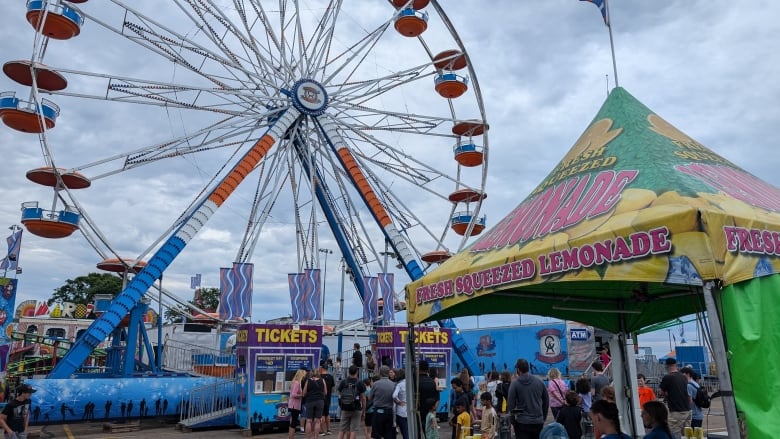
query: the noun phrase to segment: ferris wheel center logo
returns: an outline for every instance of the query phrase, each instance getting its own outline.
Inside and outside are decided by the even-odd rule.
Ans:
[[[305,101],[309,103],[315,104],[319,104],[323,101],[319,96],[321,91],[313,87],[309,86],[305,86],[301,88],[303,92],[300,98]]]
[[[315,115],[321,114],[327,106],[327,94],[322,85],[312,80],[302,80],[295,84],[294,90],[295,106],[304,113]]]

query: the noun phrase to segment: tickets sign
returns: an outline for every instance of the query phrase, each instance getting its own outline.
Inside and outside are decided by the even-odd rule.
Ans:
[[[251,324],[242,326],[236,333],[236,347],[247,346],[304,347],[320,347],[322,344],[322,328],[318,326],[292,325]]]

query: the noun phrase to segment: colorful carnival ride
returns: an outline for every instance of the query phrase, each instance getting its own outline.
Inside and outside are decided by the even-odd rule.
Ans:
[[[203,228],[235,231],[237,248],[233,262],[243,267],[261,259],[265,243],[285,233],[296,242],[296,258],[287,266],[274,259],[275,276],[319,268],[320,242],[335,242],[361,300],[366,298],[371,279],[396,267],[413,281],[463,247],[485,228],[484,203],[488,153],[488,127],[479,86],[468,52],[438,1],[306,2],[236,1],[230,9],[211,2],[184,1],[163,5],[157,2],[31,0],[26,3],[26,19],[34,30],[33,50],[5,63],[2,69],[17,89],[0,94],[0,118],[7,127],[37,138],[44,162],[26,173],[29,180],[54,191],[48,205],[33,201],[22,204],[22,223],[31,234],[46,238],[64,238],[78,232],[99,253],[97,267],[123,276],[127,286],[106,306],[39,385],[36,401],[49,419],[67,418],[75,406],[103,407],[110,417],[112,405],[125,405],[122,415],[148,405],[183,406],[186,389],[215,382],[216,378],[175,372],[164,367],[161,343],[151,346],[142,320],[152,300],[166,306],[177,297],[162,286],[163,274]],[[167,210],[180,209],[167,230],[145,230],[159,237],[112,244],[128,231],[117,222],[147,224],[158,193]],[[113,343],[104,368],[87,371],[84,363],[106,339]],[[148,206],[140,212],[129,204],[100,199],[100,194],[120,195],[129,189]],[[452,330],[452,349],[464,365],[477,368],[457,332]],[[168,197],[166,190],[184,182],[193,195],[190,201]],[[102,149],[71,136],[73,130],[101,140]],[[118,249],[135,248],[142,241],[149,246],[126,258]],[[57,119],[65,113],[71,129],[61,130]],[[75,62],[74,53],[89,55],[89,62]],[[445,318],[439,325],[453,329],[453,321]],[[219,319],[235,318],[221,311]],[[109,214],[114,221],[99,223]]]

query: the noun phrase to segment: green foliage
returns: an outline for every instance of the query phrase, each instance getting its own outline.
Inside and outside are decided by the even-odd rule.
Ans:
[[[199,299],[191,302],[200,308],[206,311],[211,312],[215,312],[218,308],[220,297],[220,292],[219,288],[208,287],[210,288],[200,288],[199,290],[200,292]]]
[[[74,279],[68,279],[64,285],[55,289],[53,295],[47,302],[50,305],[59,300],[79,304],[88,304],[93,302],[93,299],[96,294],[108,294],[115,296],[122,290],[122,280],[118,276],[106,273],[90,273],[85,276],[80,276]]]
[[[217,288],[210,287],[208,288],[199,288],[196,292],[196,299],[188,301],[188,302],[207,312],[215,312],[218,308],[220,296],[220,290]],[[177,320],[186,313],[191,313],[183,306],[176,306],[178,307],[167,309],[164,313],[166,321],[171,322]]]

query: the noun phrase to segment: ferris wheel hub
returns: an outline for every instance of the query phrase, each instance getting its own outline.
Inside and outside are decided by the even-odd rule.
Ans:
[[[319,83],[310,79],[303,79],[296,82],[292,88],[292,94],[293,106],[304,114],[315,116],[321,115],[327,107],[328,103],[328,95],[323,86]]]

